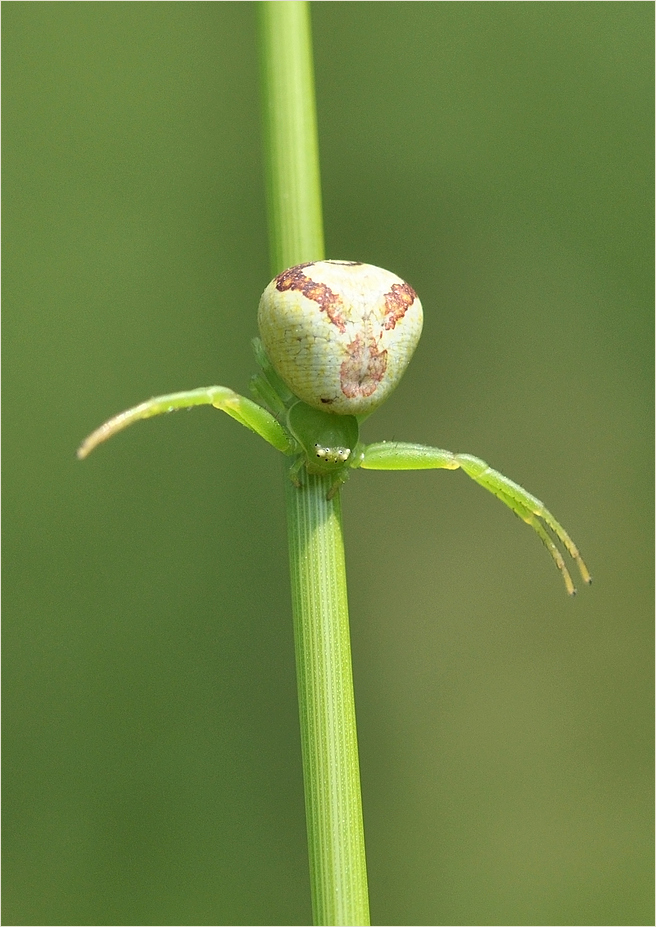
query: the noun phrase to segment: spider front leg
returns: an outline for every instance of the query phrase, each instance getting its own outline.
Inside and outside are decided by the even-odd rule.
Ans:
[[[576,591],[572,579],[559,549],[546,529],[545,525],[551,530],[577,564],[579,571],[584,582],[591,583],[591,578],[577,548],[565,530],[541,502],[522,487],[488,466],[484,461],[467,454],[455,454],[445,450],[419,445],[391,442],[383,442],[366,446],[361,466],[366,469],[397,470],[442,468],[451,470],[461,468],[473,479],[504,502],[515,514],[534,529],[547,549],[563,577],[568,593],[572,596]]]
[[[241,424],[257,434],[277,449],[286,454],[292,453],[293,447],[292,442],[287,432],[271,414],[256,403],[225,387],[211,386],[152,398],[111,418],[88,436],[77,451],[78,458],[83,459],[98,445],[135,422],[179,409],[203,405],[210,405],[225,412]]]
[[[504,502],[523,520],[534,528],[549,551],[563,575],[570,594],[574,594],[576,591],[558,549],[543,526],[542,521],[550,528],[576,563],[582,578],[586,584],[590,584],[592,580],[588,570],[576,546],[566,531],[539,499],[529,493],[521,486],[490,467],[483,461],[470,455],[461,454],[455,456],[462,468],[469,476]]]

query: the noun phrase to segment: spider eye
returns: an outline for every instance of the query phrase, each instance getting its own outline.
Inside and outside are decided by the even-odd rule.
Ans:
[[[338,447],[332,448],[328,447],[324,447],[317,443],[314,445],[316,457],[331,463],[341,463],[346,462],[349,458],[351,453],[351,449],[344,447]]]

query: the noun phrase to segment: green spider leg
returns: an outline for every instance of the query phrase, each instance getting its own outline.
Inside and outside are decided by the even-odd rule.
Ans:
[[[293,453],[293,444],[287,432],[269,412],[253,401],[236,393],[229,388],[218,386],[211,386],[152,398],[111,418],[87,437],[77,451],[78,459],[84,459],[97,446],[134,422],[180,409],[203,405],[210,405],[225,412],[242,425],[257,434],[274,447],[286,454]]]
[[[461,467],[466,474],[502,501],[519,517],[534,529],[550,554],[562,576],[569,594],[574,596],[576,589],[561,553],[545,526],[549,528],[574,560],[585,583],[591,583],[591,577],[577,548],[566,531],[541,502],[522,487],[488,466],[484,461],[467,454],[457,454],[444,450],[420,445],[390,442],[384,442],[366,446],[361,466],[366,469],[397,470],[442,468],[454,470]]]
[[[287,410],[298,401],[297,397],[292,393],[274,369],[267,356],[260,338],[254,338],[251,342],[260,371],[252,377],[249,384],[251,391],[257,400],[269,407],[278,418],[284,418]]]

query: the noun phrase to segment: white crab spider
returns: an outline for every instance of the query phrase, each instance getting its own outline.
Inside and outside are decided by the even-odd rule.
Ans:
[[[257,403],[219,385],[154,398],[114,417],[91,434],[77,452],[82,459],[100,443],[133,422],[170,411],[206,404],[224,411],[292,459],[289,477],[300,487],[302,470],[331,477],[328,498],[334,495],[353,469],[403,470],[416,469],[460,469],[496,496],[537,532],[562,575],[569,595],[576,592],[557,540],[575,561],[586,584],[592,580],[575,544],[541,501],[476,457],[417,444],[382,442],[364,446],[359,439],[359,424],[385,399],[398,383],[416,347],[422,328],[422,306],[413,289],[392,273],[360,262],[322,261],[300,264],[281,273],[267,286],[261,298],[258,317],[262,342],[255,338],[254,346],[261,371],[250,382]]]

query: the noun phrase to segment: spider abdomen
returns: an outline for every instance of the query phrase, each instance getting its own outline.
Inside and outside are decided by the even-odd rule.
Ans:
[[[382,403],[397,385],[414,352],[421,333],[423,318],[421,303],[411,286],[389,271],[359,262],[319,261],[295,266],[278,275],[266,288],[261,298],[258,313],[259,330],[266,353],[277,372],[296,396],[312,407],[331,413],[356,415],[369,413]]]

